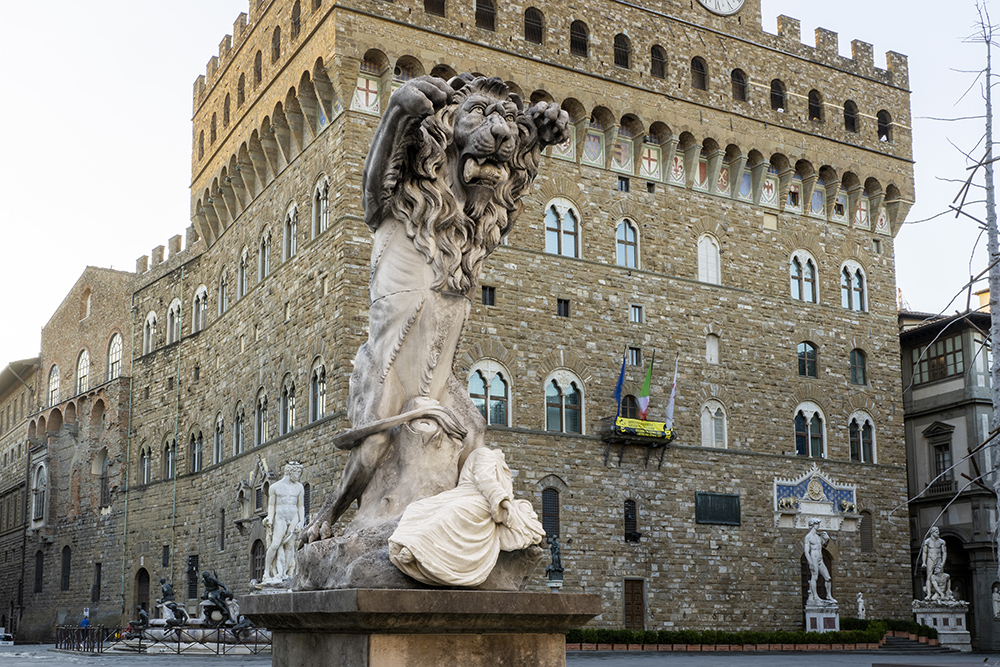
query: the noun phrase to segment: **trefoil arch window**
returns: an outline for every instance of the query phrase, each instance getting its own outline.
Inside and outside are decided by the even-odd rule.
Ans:
[[[790,259],[790,273],[791,297],[796,300],[812,303],[818,303],[818,286],[816,263],[812,256],[804,251],[796,251]]]
[[[86,392],[89,388],[89,366],[90,368],[89,352],[85,349],[80,352],[78,359],[75,380],[76,385],[75,390],[75,394],[80,394]]]
[[[168,310],[167,329],[167,337],[166,344],[169,345],[180,341],[181,325],[181,303],[179,299],[174,299],[171,303]]]
[[[228,279],[225,274],[220,278],[218,294],[218,315],[221,316],[228,310]]]
[[[297,228],[298,214],[294,207],[286,214],[284,225],[284,237],[283,252],[284,256],[283,261],[287,261],[293,257],[297,251]]]
[[[146,318],[143,330],[143,354],[147,354],[151,352],[156,348],[157,326],[157,318],[155,312],[150,312]]]
[[[295,425],[296,407],[295,398],[295,387],[294,383],[290,382],[283,387],[281,398],[281,410],[280,431],[282,435],[289,433],[294,429]]]
[[[849,423],[849,436],[850,458],[853,461],[867,463],[875,463],[875,432],[873,420],[869,415],[863,412],[852,413]]]
[[[549,202],[546,208],[545,219],[546,240],[545,245],[546,252],[569,257],[580,257],[580,215],[574,206],[566,199],[556,198]]]
[[[59,402],[60,376],[60,372],[57,365],[53,365],[50,370],[47,395],[48,399],[47,406],[52,406]]]
[[[200,431],[196,434],[192,433],[190,440],[190,465],[192,473],[196,473],[201,471],[203,467],[204,451],[203,436]]]
[[[493,363],[477,364],[469,375],[468,390],[473,403],[489,425],[495,425],[506,426],[510,425],[508,409],[509,409],[510,395],[509,385],[502,370],[496,370]]]
[[[261,237],[258,248],[258,281],[263,281],[270,273],[271,236],[270,232],[265,230]]]
[[[709,234],[704,234],[698,238],[698,278],[701,282],[713,284],[721,284],[721,261],[719,244],[716,238]]]
[[[625,219],[617,225],[616,236],[617,258],[617,265],[630,268],[638,268],[638,235],[635,226],[631,220]]]
[[[842,307],[849,310],[861,312],[867,311],[866,279],[863,269],[855,261],[847,261],[841,269],[841,285]]]
[[[329,226],[329,196],[330,184],[328,179],[325,179],[316,185],[313,197],[313,236],[314,238],[327,230]]]
[[[268,441],[268,400],[266,394],[262,389],[258,396],[255,407],[254,439],[254,446],[257,447]]]
[[[804,402],[797,407],[794,414],[794,426],[796,449],[796,455],[817,458],[822,458],[826,457],[824,416],[819,406],[811,402]]]
[[[176,476],[177,468],[177,449],[176,440],[168,440],[164,447],[163,470],[163,475],[164,479],[172,479]]]
[[[224,456],[224,419],[220,412],[216,418],[213,440],[213,462],[217,464],[223,460]]]
[[[325,368],[321,361],[315,362],[311,373],[310,386],[310,423],[320,419],[325,415],[326,409],[326,377]]]
[[[139,484],[149,484],[152,480],[151,476],[152,464],[152,452],[151,448],[143,448],[140,450],[139,471],[140,477]]]
[[[243,453],[245,446],[245,412],[242,404],[238,404],[234,414],[233,431],[233,456]]]
[[[545,429],[550,431],[579,434],[583,433],[583,395],[580,381],[562,372],[559,378],[550,378],[547,382],[545,388]]]
[[[708,400],[702,407],[701,414],[701,443],[703,447],[720,448],[724,449],[728,447],[727,430],[727,415],[724,406],[717,400]]]
[[[237,286],[237,299],[241,298],[247,294],[249,290],[249,271],[250,267],[249,260],[249,250],[245,247],[242,251],[238,267]]]
[[[197,289],[193,303],[192,318],[192,333],[196,333],[204,329],[207,324],[208,300],[208,289],[203,284]]]

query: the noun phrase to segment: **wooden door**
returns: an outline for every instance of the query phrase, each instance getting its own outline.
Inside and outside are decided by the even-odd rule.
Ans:
[[[629,579],[624,581],[624,628],[634,630],[643,630],[645,617],[644,592],[644,580]]]

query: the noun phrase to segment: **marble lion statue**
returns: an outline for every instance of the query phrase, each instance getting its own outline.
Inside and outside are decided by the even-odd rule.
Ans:
[[[425,76],[411,80],[393,93],[374,136],[362,177],[365,222],[374,234],[371,258],[369,336],[356,353],[347,409],[354,428],[335,437],[335,446],[350,451],[339,484],[300,537],[300,545],[329,540],[339,517],[357,500],[359,508],[345,532],[396,522],[410,503],[454,488],[467,455],[484,444],[485,422],[451,369],[471,306],[468,294],[476,287],[484,261],[506,236],[523,208],[522,200],[534,181],[543,148],[567,140],[569,116],[556,103],[542,103],[525,110],[521,100],[500,79],[462,75],[449,80]]]

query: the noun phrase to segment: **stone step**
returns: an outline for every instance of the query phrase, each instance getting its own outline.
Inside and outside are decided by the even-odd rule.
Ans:
[[[880,650],[884,651],[901,652],[936,653],[952,653],[957,652],[952,649],[942,646],[932,646],[928,644],[902,637],[891,637],[886,637]]]

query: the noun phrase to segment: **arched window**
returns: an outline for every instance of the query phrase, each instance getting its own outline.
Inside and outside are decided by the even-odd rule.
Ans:
[[[558,198],[551,201],[547,207],[545,215],[546,235],[546,252],[569,257],[579,257],[580,237],[579,215],[573,206],[566,200]]]
[[[61,591],[67,591],[70,589],[71,569],[71,548],[67,545],[62,549],[61,556],[61,565],[60,588]]]
[[[237,93],[237,108],[240,108],[243,104],[245,100],[245,74],[241,73],[238,80]]]
[[[865,510],[860,512],[861,519],[859,532],[860,550],[863,553],[874,553],[874,535],[873,516],[871,512]]]
[[[228,278],[224,273],[219,281],[218,300],[218,312],[219,316],[223,315],[228,309]]]
[[[190,467],[192,473],[200,472],[203,468],[204,459],[203,436],[200,431],[196,434],[192,433],[190,441]]]
[[[260,240],[258,248],[258,280],[262,281],[270,274],[270,262],[271,236],[269,231],[265,230]]]
[[[791,297],[796,300],[812,303],[818,303],[816,264],[812,257],[803,251],[798,251],[792,256],[790,264]]]
[[[147,448],[140,449],[139,482],[141,484],[147,484],[151,482],[151,471],[152,463],[151,461],[152,455],[151,449]]]
[[[117,378],[121,375],[122,369],[122,336],[116,332],[112,337],[108,347],[107,362],[107,373],[109,381]]]
[[[47,394],[48,400],[47,404],[50,406],[57,404],[59,400],[60,378],[60,372],[57,365],[53,365],[50,371],[48,383],[48,390]]]
[[[224,419],[220,412],[216,419],[213,440],[213,462],[217,464],[223,460],[224,456]]]
[[[249,290],[249,250],[245,247],[241,254],[238,270],[237,299],[241,298],[247,294]]]
[[[271,44],[271,50],[272,64],[276,63],[280,58],[281,52],[281,31],[280,26],[276,26],[273,30]]]
[[[630,268],[637,268],[638,264],[638,252],[637,231],[631,220],[626,219],[619,223],[616,232],[617,258],[617,265]]]
[[[636,543],[640,541],[641,534],[638,530],[638,511],[636,502],[631,499],[625,499],[624,504],[623,520],[624,528],[624,538],[626,542],[632,542]]]
[[[242,404],[238,404],[234,415],[233,432],[233,456],[241,454],[244,450],[245,446],[245,413]]]
[[[877,130],[879,142],[892,142],[892,122],[890,114],[885,110],[880,110],[877,114]]]
[[[771,81],[770,90],[770,103],[772,110],[773,110],[783,113],[787,107],[786,106],[786,90],[784,85],[778,78]]]
[[[293,209],[286,214],[284,225],[283,261],[289,260],[296,254],[297,248],[297,210]]]
[[[815,89],[809,91],[808,98],[808,111],[809,119],[813,121],[823,121],[823,105],[822,98],[819,92]]]
[[[214,144],[217,138],[217,114],[213,113],[211,118],[210,125],[210,143]]]
[[[198,158],[199,160],[203,159],[204,155],[204,132],[203,130],[199,132],[198,143]]]
[[[325,368],[322,363],[317,361],[314,365],[311,373],[310,384],[310,423],[320,419],[325,415],[326,409],[326,381]]]
[[[259,49],[255,55],[253,71],[254,81],[254,85],[256,86],[260,84],[262,80],[262,53]]]
[[[795,412],[794,423],[796,450],[796,455],[817,458],[825,458],[825,432],[822,413],[818,406],[809,401],[798,406]]]
[[[90,368],[89,352],[85,349],[80,352],[77,363],[76,374],[76,386],[75,394],[80,394],[89,390],[89,366]]]
[[[208,301],[208,291],[206,286],[202,285],[197,288],[193,303],[192,316],[192,333],[196,333],[204,329],[207,323]]]
[[[691,62],[691,84],[694,89],[703,90],[708,90],[708,69],[705,61],[700,57],[694,57]]]
[[[171,302],[168,312],[166,344],[168,345],[180,341],[181,325],[181,303],[179,299],[175,299]]]
[[[860,349],[853,349],[850,353],[850,375],[852,384],[867,385],[866,354]]]
[[[492,371],[486,367],[474,369],[469,377],[468,388],[470,397],[476,407],[490,425],[498,425],[505,426],[509,425],[508,415],[509,393],[509,386],[502,373],[498,371]]]
[[[553,379],[546,384],[545,404],[546,410],[546,430],[569,433],[582,433],[583,418],[582,414],[582,393],[579,387],[578,381],[564,381],[561,386],[557,380]]]
[[[227,128],[230,122],[231,98],[228,92],[224,100],[223,113],[223,128]]]
[[[706,337],[706,361],[711,364],[720,364],[720,337],[715,334],[708,334]]]
[[[727,448],[727,418],[725,408],[718,400],[709,400],[702,406],[701,415],[701,443],[703,447],[722,448]]]
[[[798,371],[798,375],[802,377],[817,377],[817,349],[815,345],[807,341],[799,343],[797,347]]]
[[[718,241],[712,236],[708,234],[703,234],[698,240],[698,279],[702,282],[713,284],[721,284],[721,271],[720,267],[721,263],[720,252]]]
[[[631,395],[624,395],[621,400],[620,411],[621,417],[629,419],[639,419],[639,408],[635,396]]]
[[[844,102],[844,124],[846,132],[855,133],[858,131],[858,111],[857,104],[850,100]]]
[[[870,416],[862,412],[857,412],[851,416],[849,424],[849,434],[850,456],[852,461],[868,463],[875,463],[874,425]]]
[[[258,447],[268,440],[268,400],[266,394],[262,389],[258,396],[255,407],[255,415],[254,446]]]
[[[559,490],[549,487],[542,490],[542,511],[541,516],[543,528],[546,534],[546,538],[550,539],[559,535],[560,531],[560,505]]]
[[[741,101],[748,101],[747,88],[747,76],[741,69],[734,69],[731,73],[732,96],[734,100]]]
[[[175,440],[168,440],[164,446],[163,467],[163,475],[164,479],[173,479],[176,475],[177,469],[176,465],[177,461],[177,446]]]
[[[582,21],[576,20],[571,23],[570,32],[570,50],[571,54],[585,57],[588,55],[589,41],[589,31],[586,24]]]
[[[326,231],[329,225],[329,181],[325,179],[316,185],[313,197],[313,238]]]
[[[265,569],[265,548],[262,540],[258,539],[252,543],[250,558],[250,576],[252,581],[262,581]]]
[[[856,262],[846,262],[841,271],[842,307],[854,311],[863,312],[867,310],[865,278],[863,271]]]
[[[666,54],[663,48],[658,45],[654,45],[651,49],[651,76],[662,79],[666,78]]]
[[[631,66],[631,43],[628,37],[622,33],[615,35],[613,44],[614,64],[618,67],[629,69]]]
[[[281,408],[280,431],[281,435],[287,434],[294,429],[296,408],[295,403],[295,388],[294,383],[288,383],[283,387],[281,398]]]
[[[445,16],[446,3],[445,0],[424,0],[424,9],[426,13],[439,16]]]
[[[526,41],[537,44],[542,44],[544,32],[544,17],[541,11],[533,6],[525,10],[524,19],[524,37]]]
[[[495,31],[496,7],[493,0],[475,0],[475,13],[476,27],[491,31]]]
[[[298,39],[301,29],[301,9],[299,0],[296,0],[292,8],[291,17],[291,29],[290,36],[292,40]]]
[[[32,521],[44,521],[46,514],[47,491],[49,482],[47,467],[44,465],[38,465],[33,476],[32,497]]]

